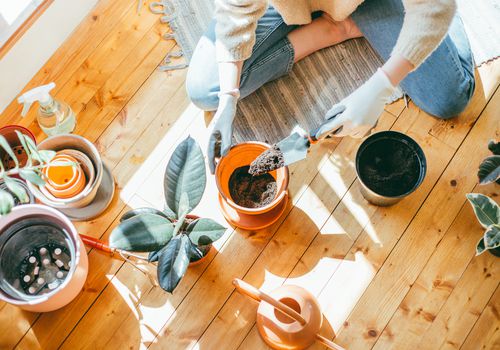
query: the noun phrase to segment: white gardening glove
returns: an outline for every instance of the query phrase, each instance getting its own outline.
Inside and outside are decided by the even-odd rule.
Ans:
[[[379,68],[373,76],[360,87],[329,110],[325,116],[326,121],[318,130],[314,136],[318,139],[329,132],[332,136],[341,137],[345,136],[362,137],[368,133],[376,124],[383,110],[386,103],[390,102],[390,99],[396,89],[392,84],[386,74]]]
[[[239,94],[230,94],[226,93],[220,95],[218,108],[211,123],[212,127],[207,150],[208,162],[211,173],[214,174],[216,165],[215,158],[225,156],[229,151],[231,147],[233,131],[233,121],[236,114],[237,104]]]

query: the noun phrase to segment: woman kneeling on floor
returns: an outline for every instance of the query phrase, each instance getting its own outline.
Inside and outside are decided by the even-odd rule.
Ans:
[[[356,0],[270,0],[271,5],[265,0],[216,0],[215,19],[196,47],[188,72],[187,83],[188,94],[195,105],[206,111],[217,111],[211,123],[211,134],[208,149],[210,170],[214,173],[215,144],[221,142],[220,155],[226,155],[231,145],[233,123],[238,100],[249,95],[266,83],[289,73],[294,63],[316,51],[350,39],[364,36],[385,62],[368,81],[325,113],[325,119],[335,118],[331,130],[338,130],[333,136],[362,137],[374,126],[397,85],[424,111],[439,118],[445,119],[455,116],[464,110],[471,98],[474,90],[474,67],[470,46],[453,0]]]

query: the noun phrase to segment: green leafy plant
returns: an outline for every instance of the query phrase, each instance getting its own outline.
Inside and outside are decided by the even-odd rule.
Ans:
[[[172,293],[184,275],[190,262],[201,259],[208,251],[212,243],[219,239],[227,229],[212,219],[195,217],[188,215],[199,203],[203,195],[206,185],[206,171],[202,151],[194,139],[188,137],[178,145],[168,163],[164,177],[164,192],[166,204],[164,212],[153,208],[142,208],[129,211],[122,216],[120,224],[111,232],[109,243],[111,248],[123,251],[144,252],[149,252],[148,262],[157,262],[157,273],[160,286],[166,291]]]
[[[466,196],[472,206],[479,223],[485,228],[484,234],[479,241],[476,248],[476,255],[481,255],[484,251],[500,247],[500,208],[497,203],[487,196],[476,193],[468,193]]]
[[[496,182],[500,184],[500,142],[496,142],[492,139],[488,144],[488,148],[494,155],[489,156],[483,160],[479,167],[478,173],[479,183],[483,185],[489,183]]]
[[[13,196],[17,197],[20,203],[25,203],[29,202],[29,196],[25,189],[12,178],[17,175],[23,179],[36,185],[45,185],[42,169],[48,166],[52,166],[63,165],[62,162],[58,162],[52,161],[56,152],[49,150],[39,150],[31,138],[17,131],[16,132],[17,136],[27,156],[27,161],[25,165],[21,165],[13,150],[6,139],[0,134],[0,146],[12,160],[16,164],[14,168],[7,170],[0,161],[0,178],[5,184],[9,191],[4,190],[0,190],[0,215],[4,215],[9,213],[14,205],[15,201]]]

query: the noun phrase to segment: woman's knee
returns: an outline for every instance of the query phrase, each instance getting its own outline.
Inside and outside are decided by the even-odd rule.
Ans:
[[[195,72],[189,67],[186,82],[186,88],[187,94],[193,104],[199,108],[206,111],[212,111],[217,109],[218,103],[218,97],[217,92],[211,90],[211,84]]]
[[[461,86],[443,85],[438,93],[421,98],[421,97],[412,98],[417,106],[426,112],[440,119],[449,119],[459,115],[466,109],[472,97],[475,86],[474,78],[473,76],[465,82]]]

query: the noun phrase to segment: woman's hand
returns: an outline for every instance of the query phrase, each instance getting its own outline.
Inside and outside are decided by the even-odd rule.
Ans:
[[[368,133],[376,124],[385,106],[389,101],[395,90],[395,86],[399,84],[413,68],[413,65],[406,59],[398,55],[394,55],[366,82],[360,87],[329,110],[325,116],[326,121],[318,130],[315,137],[320,138],[328,133],[333,136],[341,137],[345,136],[362,137]]]
[[[232,143],[233,127],[233,122],[236,112],[238,97],[231,94],[222,94],[219,99],[219,106],[211,123],[212,126],[208,143],[207,155],[209,167],[212,174],[215,174],[215,158],[224,156],[228,153]]]

